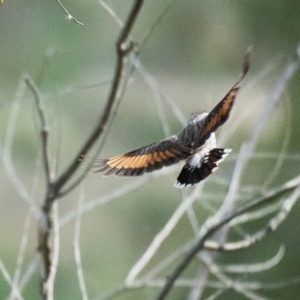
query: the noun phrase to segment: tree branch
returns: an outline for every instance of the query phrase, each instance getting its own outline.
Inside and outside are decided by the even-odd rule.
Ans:
[[[206,229],[206,231],[201,234],[196,243],[192,246],[183,259],[173,272],[167,279],[165,285],[159,294],[156,300],[163,300],[169,292],[173,285],[175,281],[187,267],[191,261],[199,251],[204,249],[205,241],[214,233],[220,228],[228,223],[235,218],[250,210],[258,208],[272,201],[278,197],[290,191],[294,190],[300,186],[300,175],[286,183],[278,189],[274,190],[267,195],[263,197],[259,198],[247,205],[246,205],[225,217],[220,221],[216,224]]]
[[[52,218],[52,209],[54,201],[61,196],[60,191],[74,174],[81,164],[83,159],[91,149],[99,138],[107,131],[109,122],[112,118],[117,106],[121,99],[122,93],[125,87],[122,84],[124,68],[127,56],[133,48],[133,42],[130,41],[129,36],[135,22],[142,6],[144,0],[135,0],[133,3],[124,26],[120,33],[116,43],[117,61],[111,90],[101,118],[89,137],[77,154],[69,166],[56,180],[51,181],[49,167],[47,149],[47,133],[43,111],[41,108],[40,97],[32,81],[27,80],[27,83],[31,89],[35,97],[41,121],[43,134],[42,141],[44,152],[44,158],[47,181],[47,189],[38,230],[38,249],[41,255],[44,266],[44,273],[41,284],[42,284],[41,292],[43,299],[48,299],[52,290],[53,279],[52,272],[53,267],[51,258],[50,235],[53,229]],[[84,179],[83,175],[80,180]]]

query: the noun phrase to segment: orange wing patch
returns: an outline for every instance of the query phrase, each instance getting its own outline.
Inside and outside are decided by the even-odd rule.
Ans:
[[[136,176],[141,175],[145,172],[149,172],[177,162],[182,159],[184,159],[188,156],[187,152],[183,152],[179,149],[169,149],[154,151],[153,148],[146,147],[128,153],[100,161],[101,168],[95,172],[106,171],[105,175],[109,175],[114,173],[119,176]],[[144,153],[148,151],[148,153]]]
[[[128,156],[122,155],[115,157],[109,159],[106,163],[110,168],[115,168],[119,169],[124,168],[126,169],[131,168],[142,168],[147,166],[148,162],[148,156],[151,154],[143,154],[145,155],[137,156]]]
[[[174,151],[174,153],[168,150],[165,151],[157,152],[146,154],[141,155],[133,156],[120,155],[109,159],[106,163],[110,168],[114,168],[119,169],[123,168],[127,169],[131,168],[133,169],[142,168],[146,168],[149,164],[153,164],[158,163],[165,159],[176,156],[176,152],[178,154],[180,153],[176,151]]]
[[[239,85],[249,71],[250,63],[250,54],[252,47],[249,47],[245,55],[242,73],[237,81],[231,89],[226,95],[215,107],[206,118],[206,123],[200,135],[200,139],[203,143],[210,135],[213,132],[227,120],[235,99],[237,92],[239,89]]]
[[[202,130],[200,135],[200,139],[204,138],[207,139],[209,135],[213,132],[227,120],[235,98],[239,88],[236,84],[224,98],[212,111],[208,116],[207,118],[207,122]]]

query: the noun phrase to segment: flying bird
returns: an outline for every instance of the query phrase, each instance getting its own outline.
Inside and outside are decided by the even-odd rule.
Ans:
[[[240,83],[247,73],[249,68],[249,55],[247,52],[243,67],[243,71],[238,80],[222,100],[214,107],[210,113],[199,111],[193,112],[190,116],[187,124],[180,133],[152,144],[140,148],[121,155],[115,156],[108,159],[102,159],[97,162],[95,166],[100,168],[95,172],[105,172],[104,175],[116,174],[118,176],[139,176],[145,173],[160,169],[165,166],[173,165],[185,159],[185,163],[174,185],[175,187],[180,188],[198,183],[217,170],[219,163],[232,151],[231,149],[217,148],[215,133],[218,127],[225,123],[228,118],[234,102]]]

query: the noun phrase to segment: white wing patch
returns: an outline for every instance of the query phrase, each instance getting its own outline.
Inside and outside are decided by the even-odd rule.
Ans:
[[[196,152],[193,156],[188,159],[187,163],[190,165],[191,169],[198,168],[202,165],[201,164],[206,157],[212,149],[216,148],[216,140],[215,133],[212,133],[205,143],[200,149],[200,150]]]

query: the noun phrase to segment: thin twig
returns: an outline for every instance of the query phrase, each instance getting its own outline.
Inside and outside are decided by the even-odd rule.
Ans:
[[[151,244],[137,263],[133,266],[128,275],[125,281],[127,285],[128,284],[135,280],[138,275],[148,263],[154,255],[161,245],[165,239],[169,236],[171,232],[184,214],[187,210],[194,202],[198,198],[199,190],[203,185],[199,184],[190,196],[182,202],[169,220],[162,230],[156,235]]]
[[[147,70],[142,63],[137,57],[134,61],[134,64],[137,71],[139,71],[140,75],[142,76],[144,80],[149,86],[153,91],[154,93],[159,95],[171,108],[171,109],[176,117],[180,122],[183,126],[185,126],[187,121],[185,117],[175,102],[165,93],[156,80]]]
[[[48,141],[49,128],[46,119],[44,111],[42,105],[41,96],[38,90],[38,89],[32,79],[28,76],[25,78],[25,82],[30,89],[34,97],[38,114],[40,119],[41,126],[40,128],[41,138],[42,148],[44,167],[45,169],[46,183],[48,186],[51,182],[51,174],[49,162]]]
[[[139,47],[139,52],[140,54],[142,50],[145,46],[154,32],[156,30],[172,7],[172,6],[175,2],[174,0],[170,0],[169,3],[166,4],[166,6],[158,16],[153,24],[150,28],[147,34],[141,43]]]
[[[117,15],[112,8],[108,5],[107,4],[106,2],[102,0],[98,0],[99,4],[108,12],[120,27],[123,27],[124,25],[124,23],[122,21]]]
[[[266,181],[264,183],[261,189],[264,190],[276,177],[280,172],[282,164],[286,160],[284,159],[287,155],[288,146],[290,142],[292,134],[292,105],[290,97],[286,97],[286,102],[285,100],[286,105],[285,128],[284,138],[280,152],[279,152],[277,161],[270,175]]]
[[[36,270],[38,269],[40,262],[40,257],[37,252],[34,257],[32,259],[26,270],[23,275],[20,281],[20,286],[19,288],[21,292],[26,286],[29,282],[33,275],[36,274]]]
[[[29,208],[24,224],[24,228],[21,241],[19,252],[17,259],[17,265],[15,271],[14,277],[12,281],[12,288],[11,293],[9,299],[14,299],[15,295],[15,290],[19,290],[19,286],[18,288],[22,267],[23,265],[25,252],[27,244],[31,221],[33,213],[33,210]]]
[[[83,23],[79,21],[71,15],[65,7],[60,0],[57,0],[57,1],[61,7],[65,12],[67,14],[67,18],[68,20],[72,20],[77,24],[81,25],[81,26],[85,25]]]
[[[2,159],[5,169],[5,171],[11,183],[15,188],[15,189],[19,194],[22,199],[33,209],[35,217],[38,218],[39,214],[39,210],[30,196],[25,186],[17,174],[14,164],[12,160],[11,153],[15,132],[18,117],[21,105],[21,101],[23,98],[25,92],[26,86],[24,82],[23,77],[19,83],[16,94],[14,98],[13,103],[9,117],[2,154]]]
[[[91,211],[98,207],[106,204],[121,197],[123,197],[128,194],[132,192],[145,185],[149,180],[150,179],[146,177],[142,177],[130,183],[126,184],[115,190],[110,193],[98,198],[90,200],[83,205],[80,212],[81,214],[82,215]],[[72,210],[61,217],[60,222],[60,227],[64,226],[74,219],[75,219],[78,213],[78,211],[76,210]]]
[[[243,214],[242,216],[236,218],[228,224],[232,227],[236,225],[247,223],[250,221],[252,221],[260,219],[267,216],[268,215],[273,214],[278,211],[282,203],[282,201],[281,201],[276,202],[276,203],[268,205],[268,207],[262,208],[256,211]]]
[[[81,294],[83,300],[88,300],[88,296],[87,292],[83,273],[81,256],[80,247],[80,234],[81,220],[82,214],[81,212],[84,201],[84,189],[82,184],[81,186],[80,193],[78,201],[77,213],[75,226],[74,247],[74,253],[77,269],[77,275],[79,283]]]
[[[19,290],[15,287],[11,278],[8,271],[3,263],[1,259],[0,260],[0,271],[5,279],[11,287],[13,291],[13,292],[17,299],[22,300],[24,300],[23,299],[22,295],[21,295]]]
[[[263,229],[259,230],[254,234],[250,236],[248,236],[244,239],[240,241],[236,242],[229,243],[223,244],[218,244],[217,242],[209,241],[205,241],[204,248],[208,250],[217,250],[234,251],[243,249],[248,247],[260,241],[269,233],[276,230],[279,226],[287,217],[292,208],[300,196],[300,189],[298,186],[292,193],[283,203],[280,210],[276,216],[271,219],[268,223]]]
[[[231,273],[245,274],[248,273],[255,273],[265,271],[272,268],[278,264],[281,260],[283,257],[285,253],[285,246],[281,245],[278,252],[277,252],[275,256],[268,260],[263,262],[252,264],[226,265],[224,266],[220,265],[219,267],[222,272]]]
[[[218,266],[213,262],[208,255],[205,255],[204,256],[202,252],[202,259],[205,260],[205,256],[207,257],[206,261],[205,262],[211,273],[217,277],[227,288],[231,288],[239,294],[243,295],[243,296],[253,300],[268,300],[264,297],[262,297],[253,292],[246,288],[238,282],[235,281],[230,278],[221,272]]]

